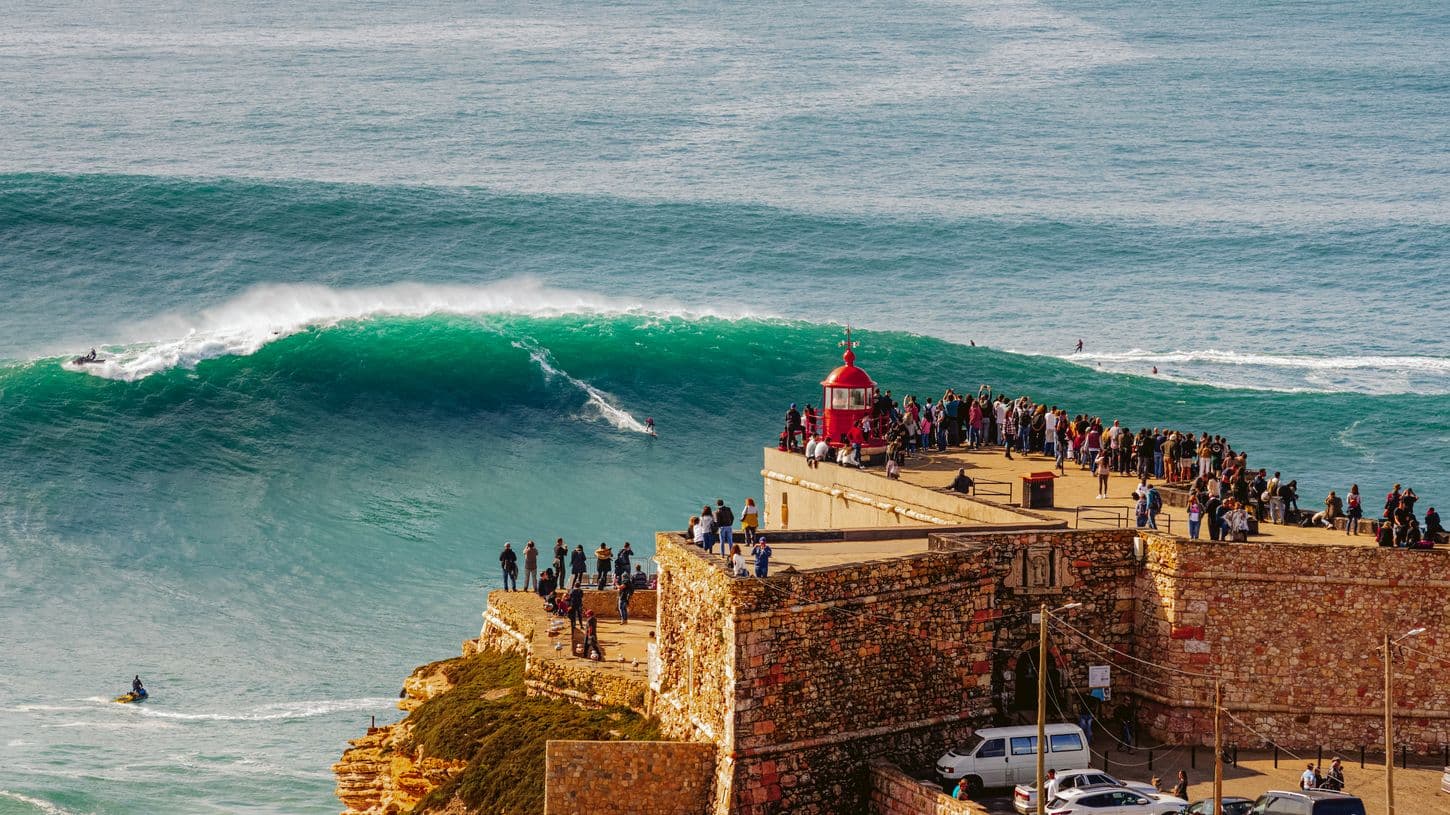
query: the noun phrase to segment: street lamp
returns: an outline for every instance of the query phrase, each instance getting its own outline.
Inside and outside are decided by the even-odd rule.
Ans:
[[[1036,775],[1036,815],[1045,815],[1046,798],[1045,794],[1046,712],[1048,641],[1048,622],[1050,615],[1082,607],[1080,602],[1072,602],[1050,611],[1045,603],[1040,606],[1039,652],[1037,668],[1038,680],[1038,697]]]
[[[1420,635],[1426,631],[1426,627],[1417,627],[1392,640],[1388,631],[1384,637],[1384,665],[1385,669],[1384,720],[1386,783],[1386,815],[1394,815],[1395,811],[1394,797],[1393,764],[1394,741],[1393,736],[1393,693],[1392,646],[1405,639]]]

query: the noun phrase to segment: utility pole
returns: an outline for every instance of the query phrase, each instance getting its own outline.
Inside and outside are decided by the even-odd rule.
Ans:
[[[1047,605],[1042,603],[1040,609],[1039,650],[1037,670],[1038,678],[1038,692],[1036,778],[1036,815],[1045,815],[1046,798],[1045,785],[1045,766],[1046,744],[1045,726],[1046,722],[1048,617],[1049,613]]]
[[[1221,681],[1216,680],[1215,685],[1214,710],[1214,752],[1213,815],[1224,815],[1222,807],[1222,784],[1223,776],[1221,726]]]
[[[1387,815],[1395,815],[1393,771],[1393,699],[1391,653],[1392,642],[1387,631],[1384,638],[1384,726],[1385,748],[1386,809]]]
[[[1040,606],[1038,663],[1037,667],[1038,679],[1038,699],[1036,769],[1036,815],[1045,815],[1046,800],[1045,787],[1046,765],[1045,757],[1047,749],[1045,728],[1046,720],[1048,663],[1048,624],[1051,612],[1045,603]],[[1071,602],[1054,610],[1065,611],[1081,607],[1081,602]]]
[[[1394,795],[1393,768],[1394,739],[1393,734],[1393,682],[1392,647],[1403,639],[1417,636],[1424,633],[1427,629],[1423,627],[1417,627],[1399,637],[1392,640],[1389,632],[1384,635],[1384,721],[1386,784],[1386,815],[1394,815],[1395,811]]]

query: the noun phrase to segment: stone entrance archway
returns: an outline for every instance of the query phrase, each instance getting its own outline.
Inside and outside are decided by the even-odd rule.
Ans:
[[[1012,702],[1014,711],[1036,711],[1038,687],[1038,647],[1032,646],[1020,653],[1014,663],[1014,687]],[[1053,655],[1049,653],[1047,681],[1047,719],[1060,720],[1064,714],[1058,711],[1069,711],[1070,707],[1065,693],[1062,672],[1056,667]]]

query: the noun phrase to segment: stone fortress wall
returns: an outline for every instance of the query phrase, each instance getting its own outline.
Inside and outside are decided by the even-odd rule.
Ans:
[[[1383,742],[1383,637],[1426,626],[1427,633],[1403,643],[1420,652],[1443,654],[1450,625],[1450,550],[1410,551],[1348,545],[1219,543],[1148,534],[1144,561],[1136,579],[1138,610],[1134,639],[1138,655],[1152,662],[1221,678],[1224,706],[1254,730],[1285,746],[1345,749],[1360,745],[1374,747]],[[1450,691],[1440,679],[1445,663],[1402,648],[1395,648],[1396,741],[1412,750],[1436,752],[1450,740]],[[1139,665],[1152,680],[1139,680],[1145,725],[1164,738],[1210,743],[1212,731],[1213,678],[1177,675]],[[1230,737],[1245,745],[1261,745],[1260,737],[1233,720],[1224,721]]]
[[[1263,744],[1260,733],[1287,747],[1374,745],[1379,740],[1382,669],[1375,649],[1385,631],[1445,630],[1450,563],[1443,552],[1409,553],[1350,546],[1194,542],[1145,531],[1036,529],[932,534],[928,553],[777,574],[762,581],[734,579],[677,535],[660,534],[659,669],[654,706],[672,737],[712,741],[718,746],[713,813],[820,813],[865,810],[872,796],[870,762],[884,759],[918,773],[977,726],[1016,720],[1018,709],[1035,708],[1037,608],[1082,603],[1060,619],[1098,641],[1092,644],[1058,625],[1053,628],[1049,662],[1054,710],[1070,717],[1086,701],[1088,665],[1113,663],[1112,701],[1134,706],[1140,727],[1164,742],[1212,743],[1212,676],[1223,679],[1225,705],[1239,721],[1225,718],[1226,737],[1248,748]],[[1436,665],[1412,654],[1397,655],[1398,739],[1414,747],[1444,744],[1450,732],[1450,700],[1436,682]],[[1417,646],[1438,651],[1428,634]]]

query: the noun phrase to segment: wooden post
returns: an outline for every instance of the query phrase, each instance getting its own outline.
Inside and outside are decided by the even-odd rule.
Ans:
[[[1045,815],[1045,777],[1046,773],[1045,764],[1046,743],[1045,732],[1047,680],[1047,669],[1048,607],[1044,602],[1040,608],[1039,651],[1037,670],[1038,678],[1037,745],[1036,768],[1036,815]]]
[[[1215,686],[1214,711],[1214,752],[1213,815],[1223,815],[1222,806],[1222,786],[1223,774],[1220,708],[1221,708],[1221,682],[1216,681]]]

